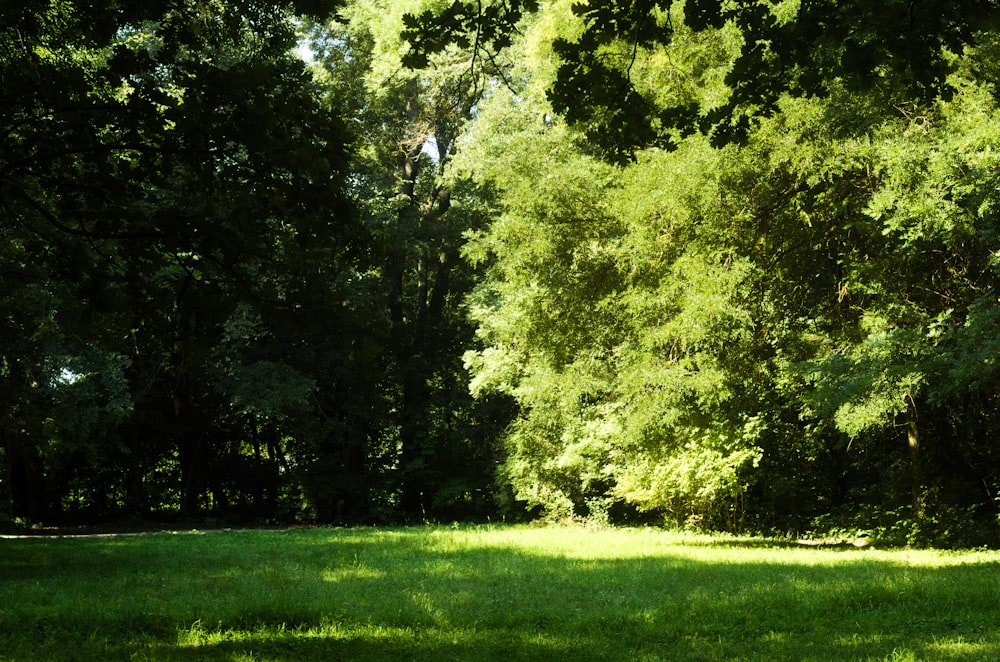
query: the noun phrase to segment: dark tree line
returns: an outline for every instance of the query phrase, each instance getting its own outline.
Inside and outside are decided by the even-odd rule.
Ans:
[[[159,515],[358,521],[410,516],[482,514],[492,480],[489,430],[474,439],[468,428],[500,424],[500,417],[470,400],[463,382],[458,346],[469,332],[455,305],[469,276],[456,272],[459,231],[421,237],[423,223],[444,223],[448,196],[443,190],[419,191],[420,144],[385,127],[414,111],[409,98],[377,114],[350,77],[370,55],[360,28],[353,40],[330,32],[331,7],[262,2],[206,3],[180,0],[156,3],[20,3],[4,9],[0,23],[2,105],[0,155],[3,323],[0,343],[2,504],[5,516],[40,521]],[[341,62],[328,61],[337,80],[321,81],[295,53],[307,15]],[[368,131],[384,131],[387,151],[411,141],[399,179],[386,162],[365,163],[357,156]],[[373,210],[373,198],[394,209],[388,222]],[[419,195],[438,201],[425,209]]]

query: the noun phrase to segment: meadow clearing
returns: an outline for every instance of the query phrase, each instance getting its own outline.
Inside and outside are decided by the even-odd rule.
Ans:
[[[157,532],[139,535],[0,539],[0,660],[14,660],[698,660],[1000,660],[1000,553],[805,547],[777,540],[713,536],[655,529],[593,529],[582,526],[482,526]]]

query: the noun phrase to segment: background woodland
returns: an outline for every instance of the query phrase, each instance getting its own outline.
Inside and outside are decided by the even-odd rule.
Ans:
[[[126,518],[342,523],[546,517],[762,532],[864,532],[900,544],[997,544],[1000,477],[1000,108],[1000,5],[984,1],[687,0],[497,1],[150,0],[3,2],[0,19],[0,525],[91,523]]]

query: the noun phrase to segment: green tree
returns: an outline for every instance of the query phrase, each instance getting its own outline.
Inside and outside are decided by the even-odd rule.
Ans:
[[[495,448],[493,437],[503,418],[503,406],[470,399],[461,356],[472,332],[461,303],[476,274],[458,256],[464,232],[485,222],[482,192],[446,174],[461,130],[485,90],[487,73],[503,74],[457,51],[439,54],[422,70],[409,70],[402,64],[404,45],[399,36],[405,11],[416,11],[423,3],[356,2],[349,3],[341,14],[343,20],[317,25],[310,32],[319,75],[334,97],[346,99],[344,111],[357,131],[350,192],[373,239],[370,246],[372,291],[382,319],[371,336],[379,358],[367,381],[373,410],[368,457],[373,479],[383,486],[370,507],[378,513],[398,511],[410,518],[482,514],[492,507],[490,497]]]
[[[737,3],[732,12],[694,16],[644,39],[611,39],[624,21],[608,2],[572,12],[565,3],[546,5],[513,48],[524,88],[485,101],[460,159],[469,172],[500,191],[503,212],[466,250],[490,268],[471,302],[483,347],[468,356],[476,389],[509,392],[521,407],[508,439],[507,474],[519,496],[558,515],[642,510],[717,526],[805,528],[818,516],[843,516],[854,525],[930,540],[956,532],[944,524],[993,509],[992,445],[984,434],[995,412],[991,352],[995,303],[991,148],[995,99],[990,88],[993,41],[978,32],[992,15],[985,3],[962,17],[942,8],[942,23],[914,28],[913,41],[874,44],[871,30],[900,19],[896,12],[877,17],[853,4],[825,17],[862,41],[828,50],[829,66],[807,85],[800,47],[821,15],[819,5],[777,6],[763,14],[757,3]],[[642,98],[625,109],[648,123],[651,132],[604,130],[605,122],[624,122],[614,109],[629,96],[592,89],[594,103],[566,109],[571,127],[557,114],[569,45],[575,44],[604,66],[615,67]],[[768,55],[783,68],[747,69],[762,24],[782,36]],[[657,112],[691,107],[704,134]],[[874,56],[874,70],[852,69],[862,42]],[[672,14],[654,8],[651,15],[662,28]]]
[[[217,339],[248,304],[266,317],[267,330],[288,333],[274,343],[302,344],[328,326],[346,295],[343,274],[354,271],[347,256],[358,236],[342,191],[346,131],[326,114],[304,65],[290,53],[296,42],[293,19],[283,4],[167,2],[138,5],[27,3],[5,12],[0,27],[4,138],[0,151],[0,211],[3,215],[4,271],[9,273],[2,359],[6,416],[2,435],[12,513],[37,518],[65,509],[74,500],[141,512],[153,506],[193,513],[235,487],[227,460],[244,456],[250,414],[265,427],[300,411],[311,368],[301,357],[240,366]],[[247,395],[248,384],[268,368],[271,389],[264,403]],[[97,481],[85,476],[112,459]],[[303,310],[322,311],[303,324]]]

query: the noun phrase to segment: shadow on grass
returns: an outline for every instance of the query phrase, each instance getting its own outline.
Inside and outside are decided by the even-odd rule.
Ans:
[[[965,660],[1000,659],[1000,565],[992,562],[930,566],[909,564],[861,552],[701,546],[652,548],[637,556],[617,558],[597,552],[575,555],[481,538],[462,540],[443,532],[414,529],[239,533],[222,536],[158,536],[144,539],[0,543],[0,641],[10,659],[64,659],[68,649],[75,659],[254,660],[558,660],[892,659]],[[594,544],[605,544],[613,534],[597,534]]]
[[[377,637],[342,638],[328,637],[293,637],[278,635],[254,635],[240,641],[185,647],[179,646],[150,649],[150,659],[185,662],[199,660],[263,659],[276,661],[331,660],[385,661],[390,660],[477,660],[484,662],[495,660],[605,660],[613,657],[599,654],[588,642],[577,642],[539,635],[527,637],[516,633],[487,631],[456,639],[450,639],[424,633],[382,633]],[[134,660],[135,651],[129,654]]]

